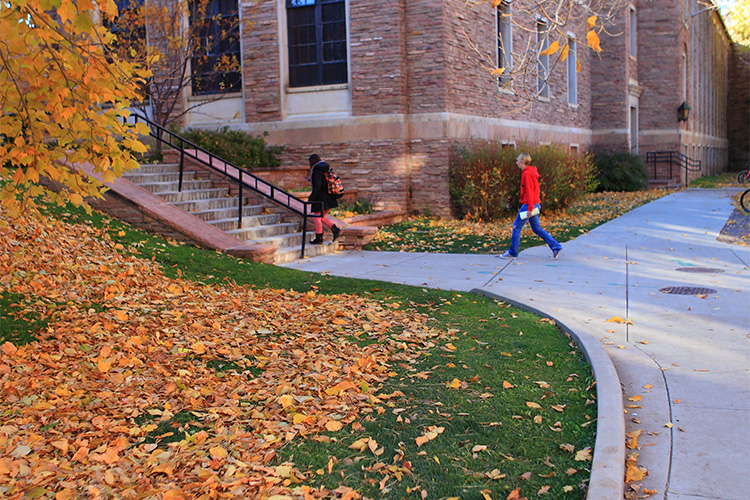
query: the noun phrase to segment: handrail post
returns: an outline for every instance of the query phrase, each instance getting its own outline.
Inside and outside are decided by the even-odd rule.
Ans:
[[[673,165],[674,161],[673,152],[670,152],[669,157],[669,168],[670,176],[669,174],[670,182],[673,178]]]
[[[300,259],[303,259],[305,255],[305,247],[307,236],[306,237],[307,221],[307,203],[305,203],[303,211],[302,239]]]
[[[239,190],[238,211],[238,229],[242,229],[243,217],[243,187],[242,172],[240,169],[238,172],[239,180],[238,185],[239,183]]]
[[[182,142],[180,145],[180,159],[179,168],[178,191],[182,193],[183,185],[184,162],[184,148]]]

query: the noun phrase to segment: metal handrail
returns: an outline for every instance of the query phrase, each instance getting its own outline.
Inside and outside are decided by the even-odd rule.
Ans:
[[[311,202],[303,200],[254,175],[245,169],[228,162],[190,141],[159,125],[145,117],[136,113],[131,113],[135,123],[144,122],[149,126],[149,135],[180,152],[178,191],[182,192],[184,165],[184,160],[186,156],[222,175],[226,178],[237,182],[239,187],[238,218],[238,228],[242,228],[243,214],[243,187],[248,188],[252,191],[296,214],[303,218],[302,231],[301,258],[304,258],[308,217],[317,218],[322,217],[322,209],[321,202]],[[318,211],[313,210],[317,205]]]
[[[702,164],[701,160],[695,160],[677,151],[660,151],[658,152],[647,152],[646,162],[652,164],[653,168],[653,176],[656,177],[656,167],[657,163],[669,163],[669,175],[670,179],[673,179],[673,172],[672,167],[675,165],[686,170],[685,181],[687,187],[689,181],[687,172],[697,172],[702,170]]]

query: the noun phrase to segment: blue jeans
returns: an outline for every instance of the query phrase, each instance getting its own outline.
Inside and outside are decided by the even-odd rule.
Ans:
[[[516,218],[513,224],[511,243],[509,252],[512,257],[517,257],[520,244],[521,231],[527,221],[528,221],[533,232],[542,239],[549,247],[553,251],[559,250],[563,247],[553,237],[542,228],[539,222],[539,216],[535,215],[526,219],[521,219],[520,212],[526,211],[528,208],[526,204],[522,205]],[[536,208],[540,208],[540,204],[536,204]]]

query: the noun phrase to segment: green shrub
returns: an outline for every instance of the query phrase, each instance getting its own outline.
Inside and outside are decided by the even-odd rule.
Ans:
[[[520,171],[514,162],[520,152],[528,152],[532,158],[532,165],[536,166],[540,174],[541,200],[544,210],[555,211],[563,209],[596,187],[595,169],[590,155],[578,155],[559,145],[537,146],[524,144],[516,148],[509,148],[492,141],[474,140],[467,144],[455,144],[452,149],[450,163],[450,184],[451,194],[458,216],[487,221],[497,219],[517,210],[520,204]]]
[[[262,136],[253,136],[242,131],[232,130],[225,127],[217,131],[193,129],[184,130],[181,135],[190,141],[225,160],[238,166],[251,170],[276,169],[280,164],[279,155],[284,151],[282,146],[267,146],[264,139],[267,133]]]
[[[597,179],[599,183],[597,191],[621,192],[626,191],[640,191],[648,188],[648,178],[645,172],[643,161],[638,155],[627,153],[605,153],[599,152],[593,155],[595,165],[597,168]]]
[[[374,212],[375,203],[371,196],[363,197],[359,196],[352,203],[339,201],[339,210],[347,212],[352,212],[361,215],[366,215]]]

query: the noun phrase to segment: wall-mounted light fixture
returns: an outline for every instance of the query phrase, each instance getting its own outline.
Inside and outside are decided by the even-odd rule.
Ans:
[[[687,103],[683,101],[683,102],[679,107],[677,111],[678,111],[678,121],[687,121],[689,117],[691,109],[691,108]]]

